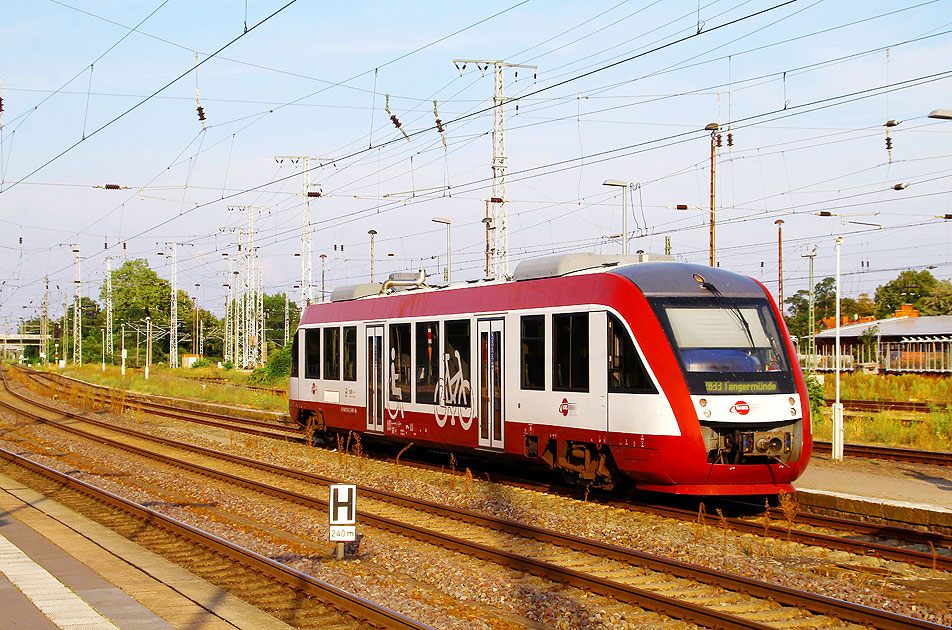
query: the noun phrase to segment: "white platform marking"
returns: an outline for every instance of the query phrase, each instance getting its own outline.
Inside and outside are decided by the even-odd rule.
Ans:
[[[71,590],[7,539],[0,535],[0,571],[41,611],[59,628],[73,630],[118,630],[116,626],[97,612]]]

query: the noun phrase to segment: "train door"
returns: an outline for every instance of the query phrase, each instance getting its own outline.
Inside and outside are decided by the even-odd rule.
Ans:
[[[367,325],[367,337],[367,430],[382,432],[384,428],[384,408],[383,389],[384,385],[383,372],[385,362],[383,352],[383,325]]]
[[[484,319],[477,322],[478,349],[479,354],[478,379],[479,404],[478,408],[479,428],[479,445],[496,449],[504,449],[504,412],[503,341],[504,319]]]

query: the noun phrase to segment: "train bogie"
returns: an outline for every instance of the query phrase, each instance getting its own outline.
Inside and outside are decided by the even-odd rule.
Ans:
[[[395,287],[366,285],[335,293],[339,299],[307,308],[294,339],[290,403],[292,417],[319,430],[357,431],[388,439],[535,461],[580,484],[609,489],[626,479],[643,489],[690,494],[765,494],[789,489],[809,458],[810,422],[804,382],[779,313],[762,286],[748,278],[717,269],[667,262],[646,262],[634,257],[609,259],[587,255],[523,263],[512,281],[488,281],[436,289],[422,287],[422,279]]]

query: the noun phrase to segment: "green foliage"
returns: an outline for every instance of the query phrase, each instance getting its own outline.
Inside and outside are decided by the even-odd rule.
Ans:
[[[919,304],[920,315],[924,316],[947,315],[952,314],[952,283],[948,280],[942,280],[936,286],[932,294],[922,299]]]
[[[825,401],[824,386],[816,376],[812,374],[805,375],[807,387],[807,391],[811,410],[811,417],[815,419],[822,417],[822,411]]]
[[[927,401],[940,405],[952,403],[952,378],[913,374],[880,375],[857,373],[843,373],[841,377],[841,398],[846,399],[902,401]],[[835,394],[835,380],[829,376],[825,381],[826,398],[832,398]]]
[[[809,290],[801,289],[786,299],[787,325],[792,335],[802,337],[809,334]],[[814,298],[815,320],[818,326],[823,318],[830,317],[835,317],[836,305],[836,287],[834,278],[828,277],[814,284]],[[841,296],[840,305],[841,316],[849,317],[873,315],[876,305],[866,294],[861,294],[857,299]]]
[[[216,364],[211,360],[206,358],[202,358],[192,363],[191,368],[194,369],[214,366]]]
[[[271,354],[266,365],[255,369],[251,373],[249,381],[258,385],[270,385],[281,384],[288,379],[290,372],[291,358],[290,349],[282,349]]]
[[[876,312],[877,317],[882,318],[889,316],[905,303],[911,303],[915,309],[923,310],[923,301],[940,290],[940,283],[928,270],[918,271],[907,270],[900,273],[896,279],[878,287],[875,294],[875,300],[877,305]]]
[[[229,360],[224,362],[223,361],[222,368],[225,370],[233,370],[235,366],[233,362]]]
[[[928,450],[947,451],[952,450],[952,407],[923,414],[916,414],[898,418],[895,412],[871,413],[856,413],[846,412],[844,420],[846,443],[874,444]],[[830,441],[832,434],[832,419],[828,416],[816,416],[813,421],[814,439]]]

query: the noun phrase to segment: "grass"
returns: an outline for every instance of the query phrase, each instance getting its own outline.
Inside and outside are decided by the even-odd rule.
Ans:
[[[896,416],[895,412],[887,412],[848,414],[844,417],[845,431],[845,442],[850,443],[881,445],[938,451],[952,451],[952,406],[942,410],[935,410],[927,414],[915,414],[914,419],[904,419]],[[827,406],[820,417],[813,417],[814,439],[830,441],[832,437],[832,414]]]
[[[247,384],[248,374],[231,370],[220,370],[213,368],[179,369],[175,370],[160,366],[153,366],[150,370],[150,377],[147,381],[141,372],[128,370],[124,378],[118,367],[107,365],[104,373],[100,364],[83,366],[70,366],[60,372],[64,375],[102,385],[157,395],[191,398],[225,404],[246,406],[275,411],[287,411],[288,405],[287,396],[279,396],[269,392],[212,383],[201,383],[196,377],[226,378],[233,385]]]
[[[915,374],[883,375],[845,373],[840,376],[841,399],[904,401],[928,401],[942,405],[952,402],[952,379],[948,376],[928,376]],[[826,374],[824,381],[824,396],[829,399],[835,397],[835,377],[831,374]]]

